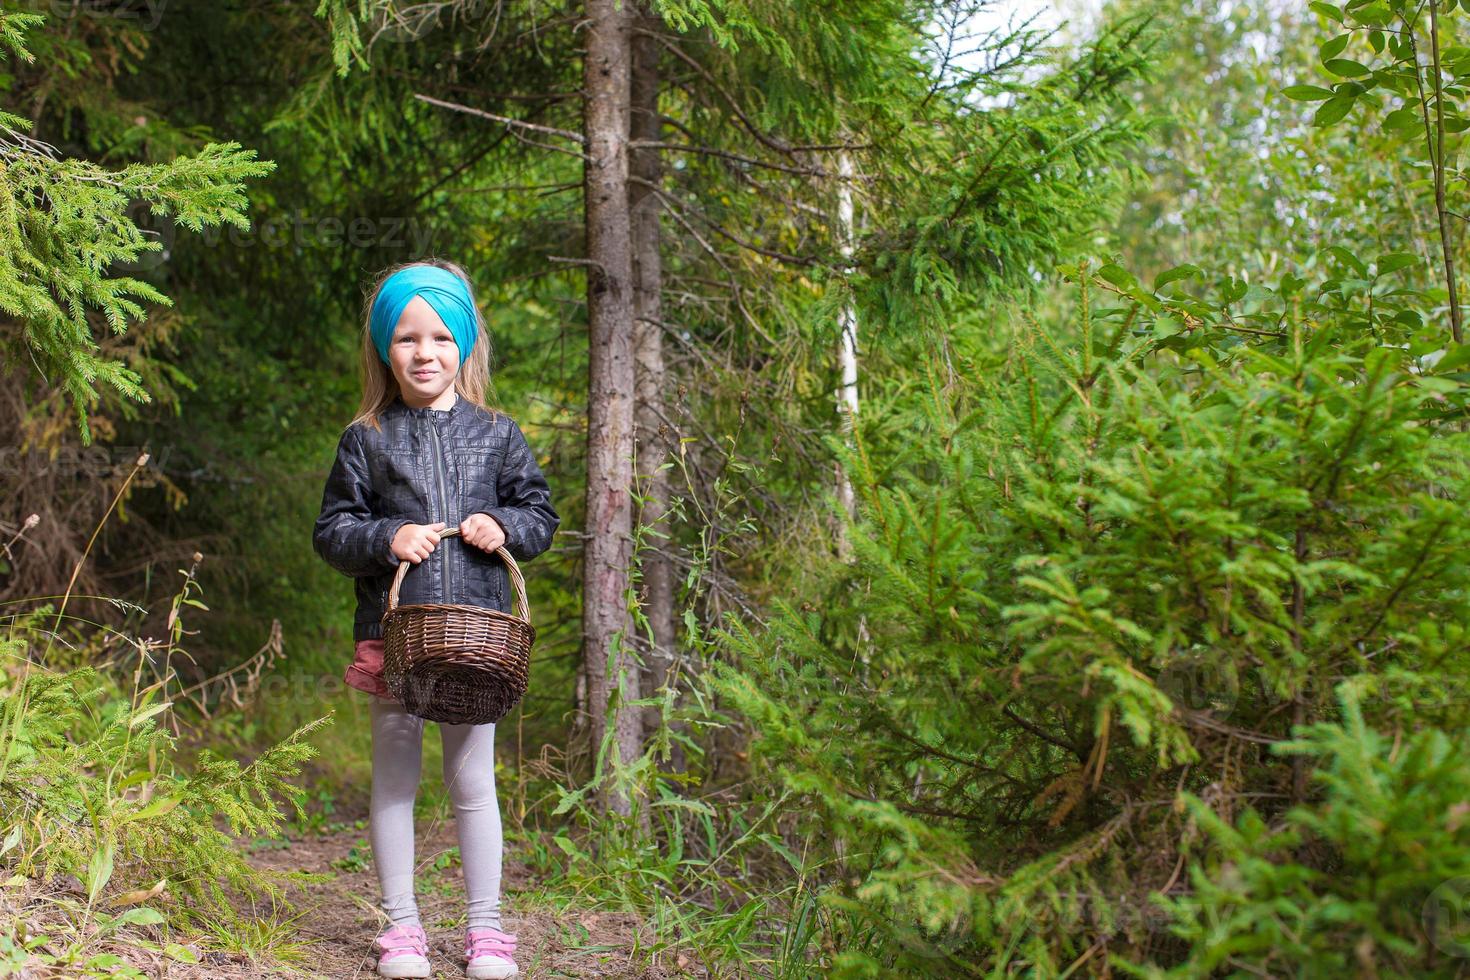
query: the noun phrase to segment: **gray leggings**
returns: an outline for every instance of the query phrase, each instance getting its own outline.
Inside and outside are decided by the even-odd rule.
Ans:
[[[380,906],[394,924],[421,925],[414,895],[414,803],[421,775],[423,719],[409,714],[397,701],[372,696],[372,745],[373,761],[370,812],[370,839],[381,890]],[[462,866],[468,902],[467,928],[501,927],[499,907],[503,847],[501,818],[495,789],[494,766],[494,725],[442,725],[444,779],[456,816]]]

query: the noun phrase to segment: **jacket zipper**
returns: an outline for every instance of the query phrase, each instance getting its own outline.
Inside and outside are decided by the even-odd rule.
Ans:
[[[449,525],[449,511],[445,488],[447,477],[443,465],[443,451],[436,422],[431,418],[429,422],[440,511],[439,520]],[[443,595],[442,602],[447,604],[453,602],[452,597],[450,571],[450,557],[447,550],[441,555],[441,568]]]

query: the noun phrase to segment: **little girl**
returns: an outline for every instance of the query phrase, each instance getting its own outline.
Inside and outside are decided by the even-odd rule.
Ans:
[[[355,579],[357,606],[354,626],[355,658],[346,670],[345,682],[372,696],[372,775],[369,834],[389,927],[374,940],[380,955],[376,971],[383,977],[430,977],[427,940],[415,903],[413,806],[420,777],[423,722],[394,700],[381,676],[383,647],[381,619],[399,562],[414,563],[401,586],[399,603],[461,603],[510,611],[509,578],[505,564],[493,551],[502,545],[520,563],[545,552],[559,523],[545,479],[516,422],[485,406],[489,341],[466,276],[456,264],[435,260],[394,267],[381,276],[367,300],[362,338],[363,397],[359,413],[341,436],[314,530],[314,548],[330,566]],[[455,811],[468,904],[465,958],[469,978],[516,977],[515,936],[501,930],[499,895],[502,867],[502,828],[494,781],[494,725],[442,725],[444,779]],[[462,533],[441,539],[441,532],[455,525]]]

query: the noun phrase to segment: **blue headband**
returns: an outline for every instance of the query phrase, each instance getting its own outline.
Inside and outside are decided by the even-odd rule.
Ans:
[[[468,284],[457,275],[444,268],[428,265],[414,265],[400,270],[386,279],[379,290],[372,307],[370,323],[372,340],[385,364],[389,362],[388,349],[399,319],[409,302],[416,296],[422,296],[434,310],[454,337],[462,364],[474,346],[478,332],[476,312]]]

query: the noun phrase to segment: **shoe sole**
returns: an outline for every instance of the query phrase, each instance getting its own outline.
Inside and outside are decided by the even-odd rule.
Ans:
[[[466,973],[469,980],[509,980],[519,975],[518,967],[514,965],[487,965],[483,966],[466,966]]]
[[[427,959],[423,959],[418,962],[406,961],[393,961],[386,964],[379,964],[376,972],[379,977],[399,979],[400,978],[429,978],[432,974],[431,966]]]

